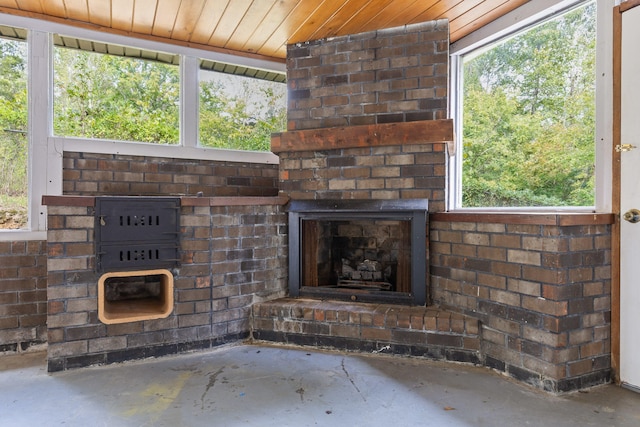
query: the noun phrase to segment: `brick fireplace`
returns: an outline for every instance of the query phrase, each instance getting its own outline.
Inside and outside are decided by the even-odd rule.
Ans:
[[[272,136],[272,149],[280,158],[279,165],[255,165],[65,152],[64,197],[48,197],[48,319],[49,371],[173,353],[247,339],[409,355],[483,364],[544,390],[569,391],[610,380],[610,259],[612,214],[528,214],[448,213],[445,208],[448,155],[452,155],[453,123],[447,117],[448,26],[445,20],[292,45],[288,47],[289,131]],[[395,301],[343,301],[290,293],[288,202],[428,200],[424,237],[426,248],[424,286],[428,304],[399,304]],[[95,242],[95,195],[177,196],[180,200],[180,264],[167,269],[173,278],[174,308],[164,317],[109,324],[99,319]]]
[[[425,213],[443,211],[445,207],[447,155],[453,141],[453,122],[447,118],[448,70],[448,23],[444,20],[293,45],[288,48],[289,121],[288,132],[272,135],[272,150],[280,156],[280,193],[289,197],[294,205],[363,205],[361,213],[366,215],[365,203],[398,204],[422,203]],[[326,290],[318,294],[318,287],[303,282],[299,292],[290,288],[290,294],[302,297],[263,302],[254,306],[253,335],[255,339],[364,351],[380,351],[481,364],[479,324],[473,317],[439,307],[425,305],[428,291],[428,218],[423,214],[419,230],[411,237],[425,242],[425,254],[414,260],[408,253],[402,255],[412,267],[422,266],[419,296],[417,300],[397,298],[388,300],[372,298],[372,291],[363,295],[346,291],[347,303],[327,299]],[[322,259],[322,254],[314,254],[313,244],[299,246],[302,258]],[[292,270],[290,258],[290,286],[296,286],[298,271]],[[289,222],[290,246],[298,240],[294,233]],[[394,224],[397,235],[408,224]]]
[[[288,49],[289,131],[272,137],[272,150],[280,156],[280,192],[293,200],[385,200],[422,199],[429,200],[429,303],[426,307],[340,302],[306,298],[275,300],[254,305],[253,336],[258,339],[363,351],[382,351],[483,364],[533,386],[555,392],[582,388],[610,381],[610,255],[612,214],[513,213],[447,213],[445,203],[448,156],[453,154],[453,125],[447,118],[448,31],[445,20],[294,45]]]

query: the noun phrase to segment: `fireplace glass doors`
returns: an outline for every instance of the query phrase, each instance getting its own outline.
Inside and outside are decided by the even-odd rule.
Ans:
[[[292,201],[289,209],[290,257],[290,295],[297,296],[343,299],[368,302],[388,302],[424,305],[426,301],[426,268],[427,264],[426,243],[427,200],[372,201],[368,200],[323,200],[319,201]]]

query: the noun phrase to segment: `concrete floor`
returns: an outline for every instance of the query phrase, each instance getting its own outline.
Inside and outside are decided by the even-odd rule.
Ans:
[[[245,345],[223,347],[211,351],[47,374],[44,353],[0,356],[0,426],[7,426],[304,426],[448,426],[546,426],[560,427],[569,426],[640,426],[640,395],[612,385],[561,396],[555,396],[536,391],[483,368],[399,357],[312,351],[307,349]]]

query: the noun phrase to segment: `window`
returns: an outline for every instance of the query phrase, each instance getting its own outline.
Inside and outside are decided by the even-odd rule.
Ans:
[[[0,38],[0,229],[25,229],[28,224],[28,175],[27,94],[27,44],[24,40]],[[26,36],[26,30],[16,30],[21,33]],[[3,28],[3,34],[9,29]]]
[[[458,120],[462,122],[462,166],[461,193],[456,203],[462,207],[594,206],[595,182],[595,101],[596,3],[592,1],[492,45],[464,53],[458,61],[461,65],[461,95]]]
[[[180,83],[179,56],[152,52],[125,47],[58,36],[54,39],[57,46],[54,52],[54,134],[64,136],[168,144],[178,144],[180,139],[179,123],[180,95]]]
[[[286,126],[286,88],[283,75],[273,73],[268,77],[274,81],[218,72],[210,69],[211,61],[201,61],[199,76],[200,93],[199,126],[199,135],[200,145],[206,147],[259,151],[270,151],[270,133],[285,131]]]
[[[54,39],[54,133],[59,136],[168,144],[180,144],[180,56],[56,35]],[[286,123],[286,91],[283,74],[249,69],[208,60],[199,60],[199,145],[203,147],[255,151],[270,151],[270,133],[284,130]]]
[[[277,163],[278,159],[269,149],[271,127],[279,131],[285,126],[285,67],[283,63],[239,57],[73,27],[62,24],[3,14],[0,26],[0,241],[46,240],[47,212],[41,202],[43,195],[63,195],[63,152],[89,152],[108,155],[116,154],[174,159],[197,159],[268,164]],[[231,110],[221,116],[241,129],[241,145],[229,136],[221,138],[226,144],[210,143],[211,139],[198,142],[200,91],[198,79],[200,71],[217,75],[221,81],[214,97],[223,98]],[[227,74],[237,74],[246,84],[224,78]],[[262,138],[259,144],[254,144],[256,134]],[[235,148],[250,150],[240,153]]]

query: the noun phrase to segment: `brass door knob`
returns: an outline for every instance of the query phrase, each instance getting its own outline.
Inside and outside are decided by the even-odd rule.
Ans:
[[[631,223],[636,223],[640,222],[640,210],[636,209],[631,209],[624,213],[623,218],[625,220]]]

